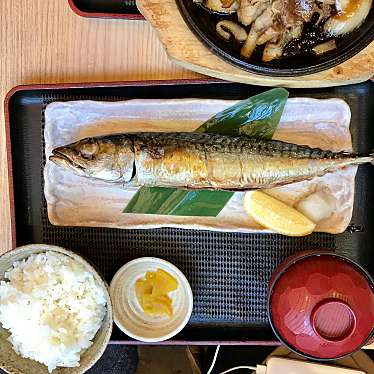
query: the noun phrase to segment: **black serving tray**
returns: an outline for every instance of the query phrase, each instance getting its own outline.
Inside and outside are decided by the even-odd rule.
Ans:
[[[135,0],[68,0],[68,2],[73,11],[80,16],[86,17],[103,18],[119,18],[133,20],[144,20],[144,17],[140,13],[136,6]]]
[[[181,269],[190,281],[194,295],[194,308],[191,320],[185,329],[168,344],[231,344],[276,344],[276,339],[269,326],[266,311],[267,284],[272,272],[279,263],[290,255],[306,249],[330,249],[347,256],[360,263],[374,276],[373,234],[374,235],[374,167],[370,165],[360,166],[356,179],[355,201],[352,224],[345,233],[338,235],[316,233],[302,238],[285,237],[274,234],[239,234],[166,228],[150,230],[125,230],[104,228],[58,227],[51,225],[48,220],[43,192],[42,172],[44,163],[43,141],[44,111],[47,104],[56,101],[87,99],[109,101],[124,100],[134,98],[184,98],[193,97],[227,99],[242,99],[266,90],[262,87],[208,80],[204,81],[161,81],[40,86],[18,86],[8,94],[5,104],[10,180],[14,234],[14,246],[32,243],[45,243],[59,245],[76,251],[93,262],[109,282],[116,271],[125,263],[134,258],[144,256],[155,256],[169,260]],[[354,85],[323,89],[291,89],[289,95],[319,98],[342,98],[350,105],[352,113],[351,130],[355,151],[368,153],[374,147],[374,88],[371,82]],[[113,341],[129,343],[134,342],[118,330],[114,330]]]

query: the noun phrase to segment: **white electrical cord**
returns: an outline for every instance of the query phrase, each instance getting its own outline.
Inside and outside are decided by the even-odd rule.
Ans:
[[[220,345],[217,345],[215,353],[210,367],[207,373],[207,374],[211,374],[212,371],[215,365],[217,358],[220,348]]]
[[[226,374],[233,371],[240,369],[248,369],[254,371],[252,370],[256,371],[257,368],[256,367],[248,366],[236,366],[238,367],[234,367],[229,369],[225,371],[220,373],[221,374]]]
[[[256,371],[257,368],[256,367],[248,366],[238,366],[229,369],[225,371],[220,373],[221,374],[226,374],[233,371],[240,369],[247,369]],[[216,348],[216,350],[210,367],[207,373],[207,374],[211,374],[212,371],[215,365],[218,355],[220,349],[220,345],[219,344]]]

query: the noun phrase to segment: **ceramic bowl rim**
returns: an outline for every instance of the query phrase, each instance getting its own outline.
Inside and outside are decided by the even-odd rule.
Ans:
[[[22,258],[26,258],[32,254],[35,254],[47,252],[54,252],[64,254],[71,258],[79,262],[88,270],[93,274],[95,278],[100,280],[100,284],[104,291],[107,304],[107,311],[102,324],[95,337],[100,330],[105,327],[104,336],[103,344],[97,349],[97,352],[82,371],[80,371],[81,367],[75,367],[71,368],[67,367],[60,367],[65,370],[74,369],[83,374],[85,372],[94,366],[104,353],[109,343],[113,328],[113,309],[112,302],[109,291],[109,286],[104,278],[91,262],[79,254],[69,249],[54,245],[38,243],[34,244],[29,244],[20,246],[10,250],[0,255],[0,261],[4,259],[12,260],[10,259],[16,255],[21,254],[25,251],[31,251],[33,252]],[[1,369],[10,374],[13,372],[1,365],[0,366]],[[91,346],[86,350],[90,350]],[[22,358],[24,357],[20,356],[18,357]]]

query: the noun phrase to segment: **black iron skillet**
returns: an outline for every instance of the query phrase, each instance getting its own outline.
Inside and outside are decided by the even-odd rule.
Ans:
[[[261,61],[262,51],[258,47],[248,61],[240,55],[240,44],[232,40],[227,41],[220,37],[216,31],[216,23],[222,19],[230,19],[237,22],[237,15],[226,16],[211,14],[202,7],[193,2],[193,0],[176,0],[179,9],[185,21],[189,27],[202,42],[215,54],[222,58],[226,61],[242,69],[259,74],[274,76],[297,76],[316,73],[328,69],[341,63],[352,57],[363,49],[374,40],[374,9],[373,7],[363,24],[353,32],[337,39],[337,49],[322,55],[302,55],[285,59],[274,60],[270,62],[265,63]]]

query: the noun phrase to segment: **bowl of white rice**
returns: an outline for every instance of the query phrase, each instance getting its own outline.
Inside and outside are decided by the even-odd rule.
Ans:
[[[113,322],[112,307],[107,284],[92,266],[80,256],[61,247],[39,244],[34,244],[17,248],[0,256],[0,368],[10,374],[82,374],[94,365],[104,352],[111,336]]]

